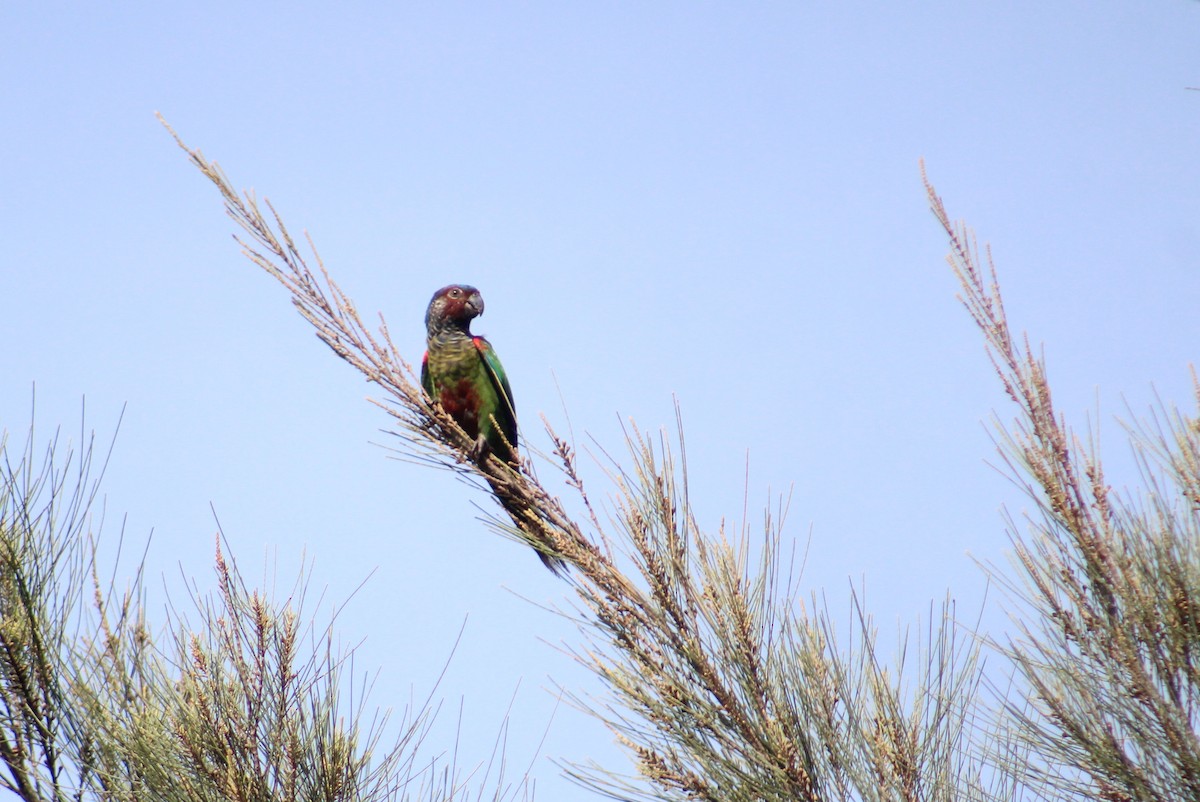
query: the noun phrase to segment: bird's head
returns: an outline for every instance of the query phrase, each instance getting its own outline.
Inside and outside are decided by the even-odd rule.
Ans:
[[[481,295],[477,289],[468,285],[449,285],[438,290],[433,296],[427,309],[426,318],[427,331],[431,334],[450,326],[467,329],[471,320],[484,312],[484,302]]]

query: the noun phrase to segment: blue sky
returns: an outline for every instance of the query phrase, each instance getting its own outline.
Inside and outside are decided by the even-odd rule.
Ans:
[[[621,763],[596,722],[555,705],[550,680],[596,689],[553,645],[578,640],[570,625],[524,601],[563,602],[563,590],[528,551],[488,534],[475,518],[470,490],[445,475],[387,459],[387,417],[364,400],[371,390],[313,338],[280,289],[239,255],[216,194],[154,120],[156,110],[242,186],[270,198],[293,229],[310,231],[331,271],[365,313],[383,312],[398,345],[416,361],[423,350],[422,314],[432,290],[455,280],[479,286],[489,309],[476,328],[491,338],[509,371],[526,433],[536,443],[539,411],[618,452],[621,420],[632,415],[645,430],[672,424],[672,396],[683,406],[694,501],[703,526],[740,521],[748,455],[751,522],[774,493],[792,491],[787,536],[810,544],[804,582],[844,617],[849,585],[862,587],[881,628],[914,622],[949,591],[973,621],[985,595],[976,560],[1004,560],[1003,503],[1019,514],[1023,504],[996,470],[986,419],[1012,417],[943,261],[946,245],[925,204],[917,165],[922,156],[952,215],[967,219],[993,247],[1013,324],[1044,346],[1059,409],[1078,425],[1099,421],[1117,487],[1134,480],[1115,416],[1162,398],[1188,405],[1200,299],[1200,91],[1200,4],[1179,0],[1152,4],[1090,3],[444,4],[11,4],[0,12],[0,278],[0,426],[23,434],[35,382],[39,424],[77,432],[83,396],[90,425],[107,438],[127,407],[107,479],[105,532],[150,545],[147,565],[156,593],[182,594],[181,572],[209,582],[216,512],[244,571],[292,576],[305,553],[330,605],[374,573],[341,615],[344,642],[362,643],[357,666],[380,668],[373,701],[396,708],[428,691],[467,622],[439,692],[448,701],[438,734],[448,749],[461,699],[463,764],[483,760],[518,684],[508,747],[516,770],[532,759],[542,799],[582,798],[545,757]],[[984,626],[1002,633],[1005,618],[989,605]]]

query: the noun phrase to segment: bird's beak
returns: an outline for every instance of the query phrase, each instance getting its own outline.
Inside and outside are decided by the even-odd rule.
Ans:
[[[467,304],[468,308],[473,312],[475,316],[480,316],[484,313],[485,305],[482,296],[478,293],[473,293],[468,299]]]

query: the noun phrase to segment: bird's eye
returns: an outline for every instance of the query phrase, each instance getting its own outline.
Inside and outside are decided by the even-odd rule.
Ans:
[[[449,291],[449,296],[453,298],[457,298],[461,296],[461,289],[455,288]]]

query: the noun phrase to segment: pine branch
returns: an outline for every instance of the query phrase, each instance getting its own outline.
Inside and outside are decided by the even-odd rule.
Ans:
[[[385,394],[375,402],[393,416],[401,451],[413,461],[450,470],[482,487],[487,485],[512,523],[493,517],[491,526],[568,565],[589,645],[574,655],[606,682],[613,698],[606,706],[589,708],[612,728],[634,758],[641,778],[627,781],[607,770],[571,769],[580,781],[623,798],[754,800],[895,799],[959,799],[980,786],[979,777],[960,750],[958,733],[974,690],[975,652],[944,640],[952,623],[945,611],[921,680],[946,690],[944,699],[909,692],[874,656],[874,632],[865,613],[860,620],[862,644],[857,652],[840,650],[823,613],[806,614],[796,601],[791,576],[783,587],[778,518],[766,517],[759,568],[751,568],[749,532],[730,543],[723,528],[715,535],[705,533],[691,514],[684,459],[677,463],[665,435],[655,441],[634,428],[627,437],[631,468],[611,467],[613,520],[606,528],[584,488],[573,445],[547,425],[556,467],[586,513],[586,525],[578,524],[538,478],[528,457],[515,469],[492,458],[480,465],[471,459],[471,442],[445,411],[425,397],[408,363],[395,351],[383,323],[372,333],[314,254],[319,270],[310,270],[274,208],[264,217],[253,194],[239,195],[217,165],[170,132],[223,197],[228,214],[247,235],[237,239],[252,262],[278,280],[323,341]]]
[[[1011,527],[1017,581],[993,574],[1036,614],[1014,618],[1023,638],[1005,648],[1028,685],[1032,704],[1012,700],[1004,712],[1015,723],[1016,737],[1041,760],[1007,762],[1008,769],[1061,792],[1117,800],[1200,798],[1200,742],[1194,724],[1200,714],[1200,674],[1195,667],[1200,631],[1193,612],[1200,601],[1200,520],[1194,503],[1195,495],[1200,446],[1196,421],[1163,409],[1170,434],[1133,434],[1134,452],[1156,452],[1176,488],[1168,488],[1149,460],[1141,460],[1147,489],[1140,497],[1123,498],[1109,488],[1094,441],[1086,445],[1069,429],[1054,407],[1043,360],[1032,353],[1027,336],[1018,341],[1010,331],[989,251],[986,282],[973,235],[964,225],[952,223],[927,177],[925,185],[933,213],[951,241],[950,263],[960,283],[962,301],[982,334],[1001,383],[1020,412],[1015,425],[1000,428],[1001,450],[1015,479],[1037,506],[1041,519],[1030,519],[1028,536]]]

